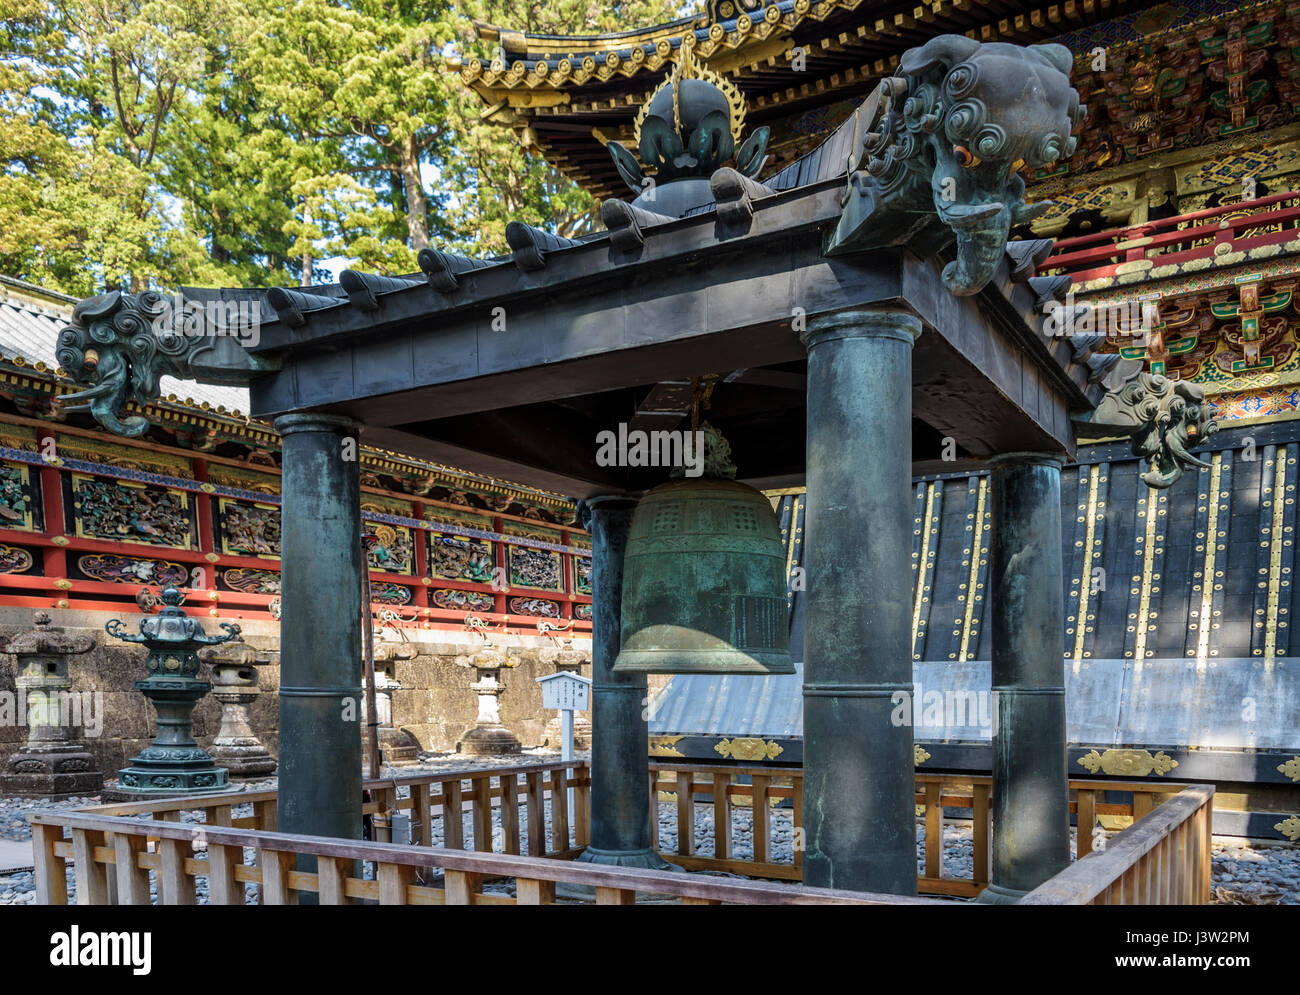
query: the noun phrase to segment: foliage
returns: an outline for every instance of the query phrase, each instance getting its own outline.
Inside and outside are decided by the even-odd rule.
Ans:
[[[591,0],[91,0],[0,0],[0,271],[82,297],[109,288],[294,284],[326,277],[320,262],[338,257],[361,269],[387,273],[414,271],[416,251],[432,242],[479,255],[505,251],[504,225],[516,218],[569,236],[585,231],[594,220],[593,200],[521,143],[513,130],[483,119],[484,101],[461,83],[455,58],[492,55],[492,46],[475,35],[475,21],[535,32],[591,33],[671,20],[680,6],[669,0],[606,4]]]

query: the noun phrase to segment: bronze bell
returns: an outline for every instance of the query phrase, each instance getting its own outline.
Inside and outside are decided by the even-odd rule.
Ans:
[[[777,518],[768,500],[760,491],[732,480],[704,477],[677,479],[654,488],[640,502],[633,516],[625,555],[622,606],[622,649],[613,669],[622,673],[680,673],[795,674],[790,655],[785,553]]]

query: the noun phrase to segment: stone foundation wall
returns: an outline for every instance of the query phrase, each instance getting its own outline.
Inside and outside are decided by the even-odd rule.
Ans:
[[[49,609],[55,626],[96,632],[97,646],[92,652],[70,659],[71,690],[103,693],[102,734],[84,741],[96,756],[106,777],[110,777],[151,740],[157,729],[153,709],[131,683],[144,677],[145,649],[113,640],[102,628],[109,618],[122,617],[131,632],[137,631],[139,615]],[[478,698],[469,688],[477,672],[456,664],[455,657],[472,651],[482,640],[475,634],[429,630],[405,630],[407,639],[419,649],[414,659],[377,663],[403,686],[393,693],[393,724],[411,731],[425,751],[453,752],[461,735],[475,724]],[[542,710],[541,689],[534,679],[554,672],[554,666],[540,662],[538,653],[553,642],[540,636],[515,636],[493,640],[508,645],[521,664],[501,673],[507,692],[499,698],[502,720],[526,747],[546,745],[546,725],[557,713]],[[250,707],[251,726],[272,754],[278,754],[279,627],[276,623],[239,620],[245,643],[269,654],[275,663],[258,668],[262,694]],[[219,728],[221,706],[209,694],[195,708],[195,736],[201,745],[209,747]],[[31,627],[31,609],[0,607],[0,638],[6,640]],[[0,764],[26,741],[27,727],[0,723]],[[16,662],[13,656],[0,655],[0,690],[15,690]],[[210,634],[218,632],[215,619],[204,622]],[[590,641],[576,640],[575,645],[589,652]],[[210,668],[204,664],[200,676],[210,681]],[[589,664],[582,671],[590,677]]]

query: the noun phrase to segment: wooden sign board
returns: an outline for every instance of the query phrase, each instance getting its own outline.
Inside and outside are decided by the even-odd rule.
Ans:
[[[562,710],[587,710],[589,706],[589,691],[592,679],[567,671],[561,671],[554,674],[543,676],[535,680],[542,685],[544,708]]]

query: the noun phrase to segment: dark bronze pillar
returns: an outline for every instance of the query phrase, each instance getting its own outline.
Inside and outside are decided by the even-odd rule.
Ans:
[[[362,837],[361,732],[361,569],[358,425],[343,417],[306,413],[279,416],[273,425],[282,438],[282,590],[278,829],[283,832],[355,839]],[[315,858],[300,858],[300,869],[315,871]]]
[[[808,352],[806,566],[807,578],[804,648],[804,884],[903,895],[917,894],[913,740],[910,723],[896,720],[913,691],[911,649],[911,541],[912,537],[911,446],[912,347],[922,328],[916,316],[896,310],[844,312],[812,321],[803,336]]]
[[[612,670],[619,653],[624,556],[636,499],[624,496],[606,496],[587,499],[593,570],[591,824],[589,845],[578,859],[585,862],[667,870],[669,865],[651,848],[647,705],[647,680],[644,674],[618,674]]]
[[[982,894],[980,902],[1009,905],[1069,865],[1069,840],[1065,705],[1060,480],[1061,458],[1047,454],[1016,453],[997,456],[991,463],[990,607],[992,614],[992,688],[994,697],[992,883]]]

